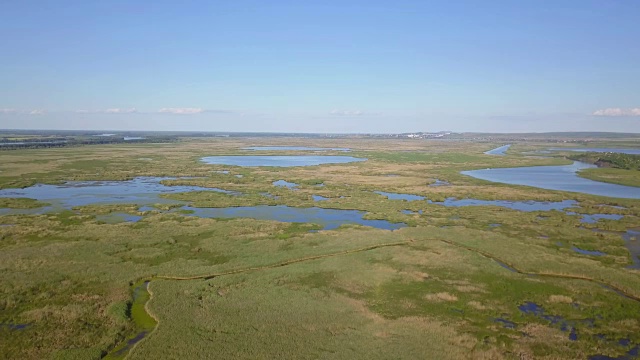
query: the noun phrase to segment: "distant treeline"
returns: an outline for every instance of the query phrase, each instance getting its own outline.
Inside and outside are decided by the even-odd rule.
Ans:
[[[76,146],[89,145],[112,144],[125,143],[165,143],[178,141],[177,137],[165,136],[160,137],[153,137],[141,139],[124,140],[124,137],[102,137],[80,138],[49,138],[22,140],[17,140],[2,138],[0,138],[0,150],[13,150],[22,149],[45,148]]]
[[[570,159],[593,164],[603,167],[610,167],[631,170],[640,170],[640,155],[625,154],[619,153],[605,153],[589,152],[570,156]]]

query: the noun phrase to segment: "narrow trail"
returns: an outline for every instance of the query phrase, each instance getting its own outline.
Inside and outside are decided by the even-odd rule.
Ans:
[[[155,279],[172,280],[197,280],[202,279],[207,280],[222,276],[230,275],[247,272],[264,270],[274,268],[280,267],[302,262],[338,256],[373,250],[380,248],[396,246],[407,245],[413,242],[413,240],[408,241],[379,244],[361,248],[334,253],[312,256],[290,260],[274,264],[240,269],[232,270],[224,272],[200,275],[184,277],[161,275],[154,276],[151,280]]]
[[[597,279],[581,275],[560,274],[543,272],[537,273],[523,271],[512,264],[493,255],[478,249],[466,246],[449,240],[439,239],[441,242],[467,250],[478,254],[484,257],[506,265],[512,269],[517,273],[524,275],[554,278],[581,280],[591,282],[612,290],[620,295],[635,301],[640,302],[640,297],[627,291],[626,290],[602,280]]]

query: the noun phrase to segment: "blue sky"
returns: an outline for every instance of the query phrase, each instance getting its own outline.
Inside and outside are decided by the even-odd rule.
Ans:
[[[0,2],[0,128],[329,132],[483,131],[490,132],[559,131],[640,131],[640,2],[631,0],[514,1],[275,1],[20,1]]]

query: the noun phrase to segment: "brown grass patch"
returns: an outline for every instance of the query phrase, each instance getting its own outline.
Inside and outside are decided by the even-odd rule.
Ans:
[[[454,302],[458,300],[457,296],[454,295],[447,292],[439,292],[441,293],[429,294],[428,294],[423,297],[427,300],[437,302],[441,302],[445,301],[450,302]]]

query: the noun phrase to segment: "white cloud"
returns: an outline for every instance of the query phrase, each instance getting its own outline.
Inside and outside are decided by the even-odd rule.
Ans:
[[[37,109],[33,110],[32,110],[27,113],[30,115],[42,115],[46,113],[45,110]]]
[[[330,115],[339,116],[358,116],[365,115],[364,111],[358,110],[339,110],[335,109],[330,112]]]
[[[184,115],[188,115],[199,114],[204,112],[207,111],[201,108],[162,108],[157,112],[162,113],[175,114]]]
[[[127,114],[136,113],[138,112],[136,108],[111,108],[103,111],[104,113],[111,114]]]
[[[17,113],[17,110],[10,108],[0,108],[0,113],[5,114],[12,114]]]
[[[640,116],[640,108],[605,108],[607,109],[602,109],[594,111],[592,115],[596,116],[617,117],[621,117]]]

